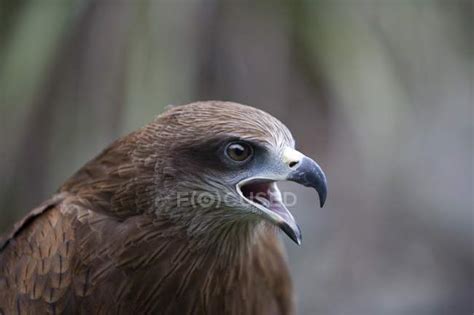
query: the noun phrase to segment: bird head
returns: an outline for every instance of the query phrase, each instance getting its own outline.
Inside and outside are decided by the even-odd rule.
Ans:
[[[325,174],[317,163],[294,148],[295,144],[292,135],[284,124],[266,112],[247,106],[234,103],[211,101],[173,107],[158,117],[140,132],[148,137],[140,136],[142,146],[153,150],[156,157],[154,169],[161,187],[157,205],[167,204],[167,207],[155,206],[156,211],[168,210],[167,215],[177,218],[192,217],[201,217],[201,221],[210,224],[209,220],[216,222],[247,220],[264,220],[278,227],[299,245],[301,241],[301,231],[293,216],[283,202],[281,193],[277,185],[278,181],[292,181],[315,189],[319,195],[319,203],[322,208],[326,198],[327,187]]]
[[[151,213],[174,222],[174,226],[186,228],[186,233],[207,235],[217,229],[222,230],[226,227],[253,226],[265,221],[278,227],[296,243],[301,243],[301,231],[294,218],[283,202],[281,193],[277,185],[278,181],[292,181],[315,189],[319,195],[320,207],[325,203],[327,190],[326,177],[317,163],[296,150],[293,138],[286,126],[268,113],[252,107],[228,102],[208,101],[173,107],[164,112],[148,125],[116,141],[99,155],[84,166],[61,187],[60,191],[73,193],[84,206],[97,212],[103,212],[121,219],[140,214]]]

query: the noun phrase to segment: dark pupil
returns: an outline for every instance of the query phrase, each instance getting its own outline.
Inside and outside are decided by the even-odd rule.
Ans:
[[[238,160],[244,160],[247,156],[247,151],[245,147],[239,144],[234,144],[229,147],[230,151],[229,154],[233,159]]]
[[[244,148],[240,146],[236,146],[233,148],[234,152],[235,155],[239,156],[243,155],[245,150],[244,149]]]

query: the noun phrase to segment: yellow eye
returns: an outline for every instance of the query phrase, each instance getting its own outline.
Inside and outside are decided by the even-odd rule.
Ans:
[[[233,160],[238,162],[242,162],[247,160],[252,155],[253,151],[251,146],[245,143],[241,142],[235,142],[230,144],[229,144],[226,149],[226,154]]]

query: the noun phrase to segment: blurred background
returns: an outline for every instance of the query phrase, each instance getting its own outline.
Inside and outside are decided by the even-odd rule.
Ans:
[[[316,196],[309,190],[290,184],[283,185],[283,189],[296,192],[299,198],[292,210],[302,227],[304,238],[301,248],[286,241],[297,295],[298,314],[360,315],[397,314],[407,315],[440,314],[474,314],[473,178],[474,0],[433,1],[349,1],[325,0],[262,1],[58,0],[0,0],[0,232],[4,232],[30,209],[51,195],[64,180],[114,139],[148,123],[169,104],[184,104],[192,101],[214,99],[236,101],[264,109],[280,119],[292,130],[299,149],[323,165],[329,180],[329,195],[326,208],[318,209]]]

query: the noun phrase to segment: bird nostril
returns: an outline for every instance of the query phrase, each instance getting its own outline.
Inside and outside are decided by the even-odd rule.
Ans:
[[[298,162],[300,161],[293,161],[289,163],[289,167],[292,168],[293,168],[300,163]]]

